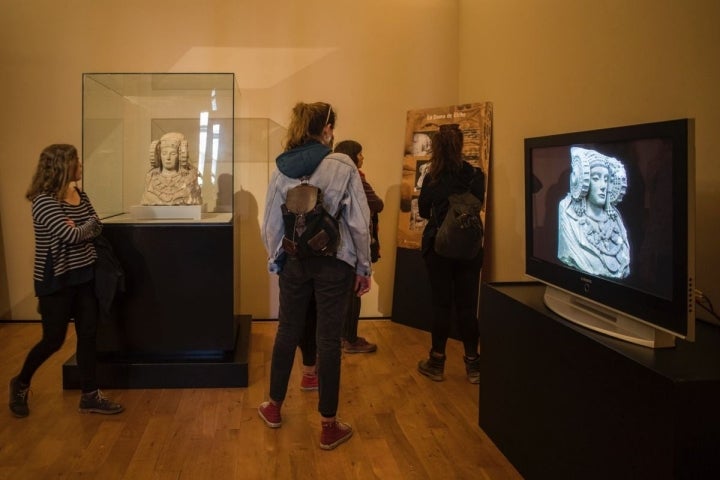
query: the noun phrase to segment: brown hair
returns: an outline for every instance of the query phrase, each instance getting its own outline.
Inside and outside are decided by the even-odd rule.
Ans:
[[[462,161],[463,134],[457,124],[440,125],[438,132],[432,138],[432,151],[428,173],[432,183],[437,182],[444,172],[448,172],[453,173],[459,171],[462,166]]]
[[[69,183],[73,181],[79,158],[77,150],[73,145],[65,144],[54,144],[47,147],[41,152],[37,167],[32,179],[31,184],[26,193],[26,198],[31,201],[40,194],[47,194],[61,200]]]
[[[345,140],[340,142],[335,146],[334,151],[335,152],[343,153],[348,155],[352,160],[357,167],[358,163],[358,156],[362,151],[362,146],[359,142],[352,140]]]
[[[293,107],[290,124],[288,128],[285,143],[285,151],[292,149],[305,144],[312,140],[319,140],[326,125],[330,124],[334,126],[336,119],[335,113],[330,104],[322,102],[317,102],[308,104],[300,102]]]

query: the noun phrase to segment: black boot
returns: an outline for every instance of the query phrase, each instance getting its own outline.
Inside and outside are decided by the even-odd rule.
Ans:
[[[480,383],[480,358],[477,353],[474,358],[470,358],[466,356],[464,356],[465,367],[466,369],[467,378],[470,383],[476,384]]]
[[[444,354],[437,354],[431,350],[429,356],[426,360],[421,360],[418,364],[418,371],[429,378],[434,381],[443,381],[444,379],[443,372],[444,374],[444,367],[446,358]]]
[[[17,376],[10,380],[9,397],[9,408],[14,416],[20,418],[27,417],[29,414],[29,409],[27,399],[29,391],[29,385],[22,385]]]

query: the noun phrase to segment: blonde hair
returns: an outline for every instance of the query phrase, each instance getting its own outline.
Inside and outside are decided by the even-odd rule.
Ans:
[[[285,143],[285,152],[305,144],[312,140],[319,140],[326,125],[330,124],[335,126],[336,115],[330,104],[322,102],[308,103],[297,102],[292,111],[290,124],[288,128]]]
[[[41,153],[37,167],[32,179],[31,184],[26,193],[26,198],[31,201],[40,194],[47,194],[61,200],[69,183],[73,181],[79,159],[77,150],[73,145],[65,144],[53,144],[45,148]]]

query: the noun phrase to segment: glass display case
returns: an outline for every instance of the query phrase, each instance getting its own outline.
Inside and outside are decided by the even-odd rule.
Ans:
[[[165,222],[230,222],[233,215],[234,120],[236,96],[234,73],[85,73],[83,77],[83,185],[104,223]],[[180,133],[186,140],[187,153],[182,161],[186,168],[183,173],[197,183],[199,194],[194,201],[147,201],[145,196],[153,169],[162,169],[155,143],[169,133]]]
[[[98,328],[98,381],[107,387],[132,388],[206,386],[246,386],[248,361],[246,357],[250,317],[235,313],[236,273],[240,268],[236,215],[234,174],[237,122],[235,116],[236,91],[234,74],[228,73],[141,73],[95,73],[83,75],[83,185],[103,223],[103,236],[109,241],[124,271],[124,288]],[[64,388],[77,388],[79,378],[76,365],[70,360],[64,368]]]

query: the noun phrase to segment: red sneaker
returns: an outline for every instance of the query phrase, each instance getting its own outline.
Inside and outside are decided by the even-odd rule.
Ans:
[[[280,406],[274,404],[268,401],[264,401],[258,408],[258,413],[259,415],[267,425],[268,427],[273,428],[279,428],[282,422],[281,417],[280,410]]]
[[[304,391],[309,391],[318,390],[319,387],[317,374],[312,374],[304,373],[301,380],[300,389]]]
[[[345,423],[338,421],[331,422],[322,422],[322,428],[320,444],[321,449],[327,450],[331,450],[335,448],[339,445],[350,439],[353,433],[352,427]]]

